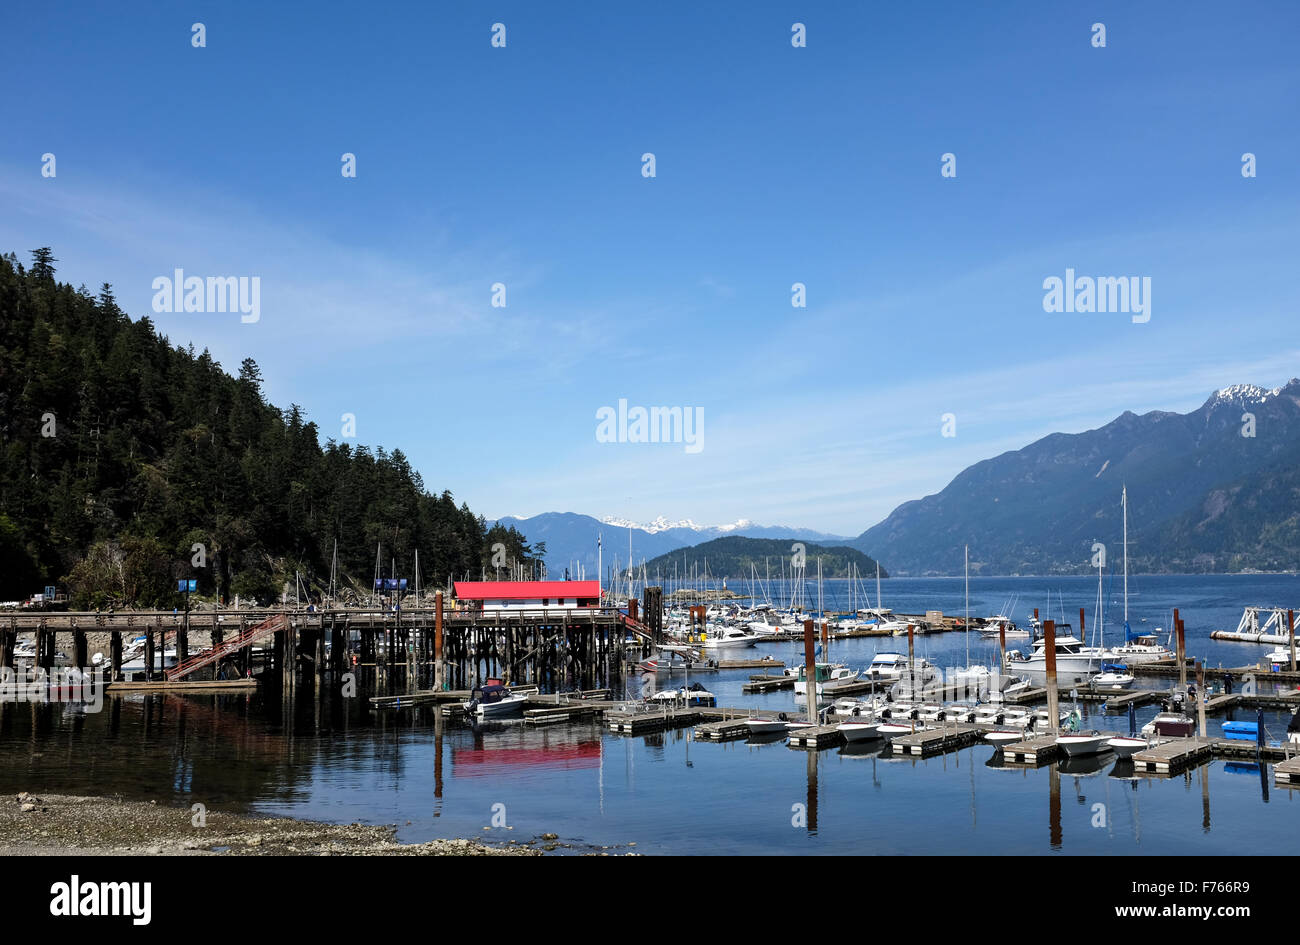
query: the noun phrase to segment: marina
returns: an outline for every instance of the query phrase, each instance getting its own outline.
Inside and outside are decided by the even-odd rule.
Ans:
[[[450,686],[454,677],[476,685],[503,668],[498,660],[448,673],[444,689],[413,685],[436,677],[436,668],[406,670],[416,659],[389,653],[383,617],[350,617],[348,624],[374,625],[373,665],[344,667],[363,683],[354,699],[338,699],[326,660],[319,689],[313,661],[299,658],[295,684],[282,686],[274,643],[252,679],[206,680],[199,678],[110,683],[104,713],[70,715],[64,707],[0,704],[0,752],[22,751],[23,733],[34,722],[55,732],[75,722],[83,752],[98,753],[103,725],[137,727],[165,739],[178,718],[210,718],[216,740],[204,738],[202,754],[214,759],[250,744],[273,756],[307,749],[325,772],[348,762],[328,746],[355,742],[434,760],[434,796],[442,811],[436,822],[418,816],[398,834],[421,840],[470,827],[469,797],[436,788],[437,778],[493,776],[496,790],[521,808],[522,822],[569,821],[572,836],[592,840],[635,839],[645,852],[692,850],[686,838],[630,837],[608,811],[619,809],[629,826],[644,822],[627,808],[634,783],[639,805],[668,803],[643,796],[647,784],[671,793],[677,763],[721,798],[742,796],[754,782],[774,787],[797,777],[801,794],[815,775],[819,801],[816,849],[834,852],[855,835],[856,813],[828,802],[837,783],[852,791],[865,763],[907,809],[915,796],[970,807],[955,769],[975,774],[976,805],[986,809],[1040,804],[1045,794],[1012,789],[1004,770],[1047,779],[1041,792],[1077,777],[1100,777],[1115,790],[1144,783],[1149,790],[1191,775],[1234,795],[1243,783],[1228,766],[1250,765],[1272,787],[1300,784],[1300,747],[1286,740],[1287,721],[1300,706],[1293,676],[1250,664],[1253,644],[1191,636],[1186,663],[1134,666],[1139,687],[1112,693],[1061,683],[1054,689],[1060,713],[1082,729],[1103,732],[1104,749],[1076,758],[1062,752],[1057,734],[1020,726],[1047,718],[1047,685],[1011,686],[998,702],[961,701],[975,675],[945,667],[997,666],[998,641],[971,630],[914,635],[909,659],[936,668],[902,699],[895,686],[908,679],[909,641],[873,635],[829,642],[829,662],[861,671],[846,683],[827,682],[811,724],[806,696],[793,691],[806,652],[803,641],[769,639],[749,649],[753,659],[715,662],[702,675],[645,673],[637,667],[655,635],[630,633],[626,610],[609,609],[608,634],[622,658],[592,685],[570,685],[567,692],[519,679],[517,711],[499,721],[466,715],[476,686]],[[1206,689],[1204,738],[1194,717],[1191,735],[1136,739],[1126,758],[1108,746],[1112,737],[1147,724],[1174,696],[1182,678],[1198,682]],[[293,801],[276,801],[263,790],[244,795],[250,810],[334,817],[349,811],[305,784],[292,790]],[[763,830],[757,811],[734,820],[721,816],[720,844],[731,849],[786,849],[793,838]],[[897,601],[924,600],[923,613],[948,590],[936,579],[896,582]],[[602,790],[596,798],[577,784],[539,797],[535,777],[581,779],[594,768]],[[1198,610],[1188,580],[1146,578],[1144,586],[1172,584],[1184,615]],[[893,829],[870,842],[925,850],[930,833],[905,836]],[[467,744],[489,759],[528,758],[527,764],[485,764],[457,773]],[[422,625],[437,623],[435,610],[401,615],[417,652]],[[427,780],[408,773],[397,796],[426,796]],[[973,581],[974,606],[999,593],[1000,582]],[[1009,840],[953,828],[956,842],[1003,843]],[[342,614],[307,615],[305,638]],[[1092,849],[1101,837],[1066,832],[1075,850]],[[472,631],[482,618],[445,616],[444,625]],[[379,812],[357,796],[352,814],[371,822]],[[214,784],[218,769],[196,757],[198,779]],[[1231,817],[1251,817],[1263,794],[1235,808]],[[364,768],[345,775],[358,789],[372,777]],[[45,774],[76,787],[74,770]],[[493,633],[512,631],[504,617],[492,617]],[[718,819],[717,806],[710,801],[698,815]],[[76,644],[60,626],[58,647]],[[872,665],[895,668],[869,677]],[[706,690],[712,704],[691,698]],[[802,752],[811,768],[790,758]],[[1283,790],[1272,804],[1296,795]]]

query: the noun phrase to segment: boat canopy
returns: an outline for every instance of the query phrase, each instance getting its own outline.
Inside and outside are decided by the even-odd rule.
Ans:
[[[1101,667],[1103,672],[1118,673],[1127,673],[1128,669],[1126,665],[1118,663],[1112,663],[1102,662]]]

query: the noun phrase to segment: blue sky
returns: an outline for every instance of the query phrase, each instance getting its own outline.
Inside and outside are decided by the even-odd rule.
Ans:
[[[108,280],[129,313],[150,316],[174,342],[206,347],[232,372],[249,355],[261,365],[272,402],[301,404],[326,435],[340,436],[343,413],[356,414],[357,442],[405,450],[433,490],[448,488],[486,516],[561,511],[719,523],[741,518],[856,535],[903,501],[939,490],[963,467],[1050,433],[1095,428],[1124,410],[1189,410],[1229,383],[1279,385],[1297,371],[1299,6],[1292,4],[821,3],[322,5],[275,9],[259,3],[25,6],[4,12],[0,65],[12,102],[0,146],[0,250],[54,246],[62,278],[94,288]],[[178,267],[190,274],[260,276],[263,312],[255,325],[223,313],[152,313],[152,280]],[[1042,281],[1066,272],[1152,279],[1151,321],[1136,325],[1123,313],[1044,313]],[[705,448],[596,441],[596,411],[618,403],[703,408]],[[791,308],[792,283],[807,284],[808,308]],[[792,23],[806,24],[808,48],[791,48]],[[1258,177],[1241,177],[1242,152],[1257,155]],[[357,155],[357,179],[339,174],[344,151]],[[939,176],[943,153],[956,154],[957,178]],[[207,47],[191,47],[191,23],[206,24]],[[507,47],[490,46],[492,23],[506,24]],[[641,176],[642,153],[656,154],[656,178]],[[1106,24],[1106,48],[1091,46],[1093,22]],[[56,154],[57,177],[40,176],[45,152]],[[506,308],[490,306],[495,282],[507,286]],[[942,414],[956,415],[956,437],[941,437]]]

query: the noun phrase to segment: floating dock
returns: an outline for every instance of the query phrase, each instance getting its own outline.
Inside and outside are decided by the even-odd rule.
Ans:
[[[794,730],[790,732],[787,741],[789,747],[794,749],[821,750],[840,744],[844,741],[843,735],[838,731],[838,723],[835,724],[809,727]]]
[[[929,756],[951,751],[974,744],[981,739],[983,731],[980,727],[969,725],[958,725],[949,727],[919,731],[894,737],[891,742],[892,751],[897,754],[906,754]]]
[[[1048,734],[1005,745],[1003,749],[1004,761],[1008,763],[1036,766],[1056,758],[1062,752],[1056,742],[1056,734]]]
[[[1280,786],[1300,786],[1300,755],[1274,765],[1274,782]]]
[[[1133,755],[1134,770],[1139,772],[1172,773],[1195,765],[1201,760],[1209,758],[1213,752],[1213,744],[1209,739],[1191,738],[1175,738],[1139,751]]]

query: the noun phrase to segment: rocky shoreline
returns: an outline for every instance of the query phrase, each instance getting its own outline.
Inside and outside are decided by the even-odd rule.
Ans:
[[[203,826],[195,826],[199,816],[190,810],[114,798],[22,793],[0,798],[0,856],[191,855],[385,855],[422,856],[537,856],[563,845],[552,833],[529,841],[492,845],[469,839],[440,839],[412,845],[398,842],[392,827],[356,824],[344,825],[280,818],[262,818],[213,810],[203,812]]]

